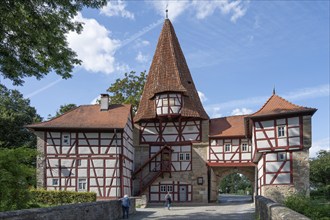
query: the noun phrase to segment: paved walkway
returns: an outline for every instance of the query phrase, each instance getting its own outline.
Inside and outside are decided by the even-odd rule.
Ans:
[[[245,196],[241,197],[230,195],[226,195],[224,196],[220,196],[219,203],[213,203],[206,205],[189,204],[183,205],[177,205],[173,204],[172,210],[168,210],[162,206],[152,206],[148,208],[137,208],[136,214],[132,215],[128,218],[132,220],[149,219],[171,219],[175,220],[180,219],[204,219],[233,220],[251,220],[255,219],[255,210],[254,203],[251,202],[251,196],[247,197]]]

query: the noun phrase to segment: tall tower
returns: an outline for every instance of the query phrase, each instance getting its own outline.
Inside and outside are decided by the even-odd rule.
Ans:
[[[207,202],[207,168],[205,162],[207,153],[209,122],[209,118],[202,105],[196,89],[184,56],[172,25],[169,19],[165,19],[144,89],[138,110],[134,119],[136,126],[136,134],[139,138],[135,142],[135,162],[136,170],[134,174],[134,178],[135,194],[145,194],[151,202],[163,201],[166,193],[170,192],[174,201],[178,202],[183,201]]]

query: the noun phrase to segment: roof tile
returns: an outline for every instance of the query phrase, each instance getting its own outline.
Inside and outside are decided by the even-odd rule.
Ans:
[[[124,105],[117,104],[115,105],[110,105],[108,111],[100,111],[100,105],[83,105],[76,108],[60,116],[55,118],[48,121],[43,122],[30,125],[26,127],[36,130],[49,129],[115,129],[113,128],[123,129],[127,122],[130,115],[131,109],[131,105],[126,104]]]

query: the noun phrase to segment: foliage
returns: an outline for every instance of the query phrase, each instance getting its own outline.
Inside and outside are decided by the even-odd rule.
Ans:
[[[310,161],[310,175],[312,183],[316,185],[320,185],[325,186],[330,184],[330,152],[324,150],[320,150],[322,151],[319,151],[317,157],[315,158]]]
[[[242,194],[246,194],[248,191],[250,195],[252,193],[251,182],[243,175],[236,173],[232,173],[225,177],[221,182],[219,187],[221,192],[225,193]]]
[[[75,108],[77,108],[77,105],[75,104],[63,104],[65,105],[61,105],[59,111],[58,109],[55,116],[48,115],[48,119],[51,119],[59,116]]]
[[[136,72],[132,71],[129,74],[125,72],[125,77],[122,79],[118,79],[109,87],[107,91],[111,93],[110,98],[110,103],[113,104],[131,104],[133,109],[133,112],[136,112],[138,107],[143,90],[145,84],[146,78],[146,73],[145,71],[140,73],[140,75],[136,75]]]
[[[303,196],[305,195],[300,195],[296,194],[298,195],[294,195],[287,197],[284,203],[287,207],[306,216],[316,220],[322,219],[325,220],[330,219],[330,205],[325,203],[321,203],[316,200],[311,200],[310,198]]]
[[[84,7],[99,8],[107,4],[107,0],[77,0],[73,1],[51,0],[9,0],[0,2],[0,71],[3,76],[13,81],[14,85],[22,85],[24,82],[23,78],[33,76],[39,79],[50,72],[52,70],[64,78],[72,77],[70,73],[74,66],[82,62],[76,58],[76,53],[69,48],[65,35],[72,31],[80,33],[82,29],[82,24],[72,19]]]
[[[38,203],[50,205],[57,205],[75,203],[92,202],[96,201],[96,193],[92,192],[84,192],[64,191],[50,191],[34,189],[32,190],[31,191],[33,200],[32,200],[34,204]]]
[[[9,90],[4,86],[0,84],[0,143],[0,148],[8,148],[25,146],[30,147],[35,147],[36,143],[36,137],[25,128],[23,127],[26,125],[41,121],[41,117],[36,113],[36,109],[30,106],[30,102],[29,99],[24,99],[22,94],[16,90]]]
[[[29,188],[35,184],[35,169],[30,165],[32,160],[35,160],[36,155],[36,151],[28,148],[2,149],[0,147],[0,190],[0,211],[14,210],[19,209],[27,208],[28,201],[30,200],[29,192]]]

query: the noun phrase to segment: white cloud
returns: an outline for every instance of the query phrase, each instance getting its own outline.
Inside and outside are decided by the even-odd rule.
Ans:
[[[101,72],[109,74],[117,70],[121,70],[124,66],[116,63],[114,55],[115,51],[119,48],[120,44],[120,40],[112,39],[110,37],[110,31],[103,26],[98,23],[95,19],[89,19],[85,18],[79,13],[74,19],[85,24],[83,26],[83,30],[80,35],[72,31],[67,35],[67,39],[71,48],[77,53],[79,59],[83,60],[82,67],[87,70],[94,72]]]
[[[144,63],[148,61],[148,59],[149,59],[147,55],[143,55],[141,51],[139,51],[135,59],[137,59],[135,60],[141,63]]]
[[[134,15],[133,13],[126,10],[126,8],[127,4],[124,1],[120,0],[115,0],[117,1],[111,0],[113,1],[108,1],[107,5],[100,9],[102,15],[103,14],[107,16],[118,16],[131,19],[134,19]]]
[[[241,0],[233,1],[226,0],[218,1],[200,1],[196,0],[190,1],[181,1],[177,0],[175,1],[155,1],[151,2],[151,3],[155,9],[161,16],[165,17],[165,9],[168,8],[168,15],[171,20],[173,20],[185,11],[190,10],[195,15],[197,19],[204,19],[209,16],[213,15],[218,9],[224,15],[230,15],[230,21],[235,22],[240,18],[246,14],[247,8],[249,1],[239,1]]]
[[[326,138],[324,138],[319,140],[313,141],[312,146],[310,149],[310,158],[316,157],[317,156],[317,152],[319,152],[321,150],[325,150],[330,151],[330,138],[328,137]]]
[[[206,101],[207,101],[207,96],[206,98],[205,94],[199,91],[198,90],[198,94],[200,99],[202,103]]]
[[[244,108],[237,108],[233,110],[232,109],[231,115],[245,115],[253,113],[253,110],[252,109]]]
[[[291,100],[300,100],[309,98],[324,97],[329,96],[330,92],[330,84],[323,84],[325,85],[321,85],[314,87],[303,88],[289,93],[289,94],[282,96],[286,99]]]

